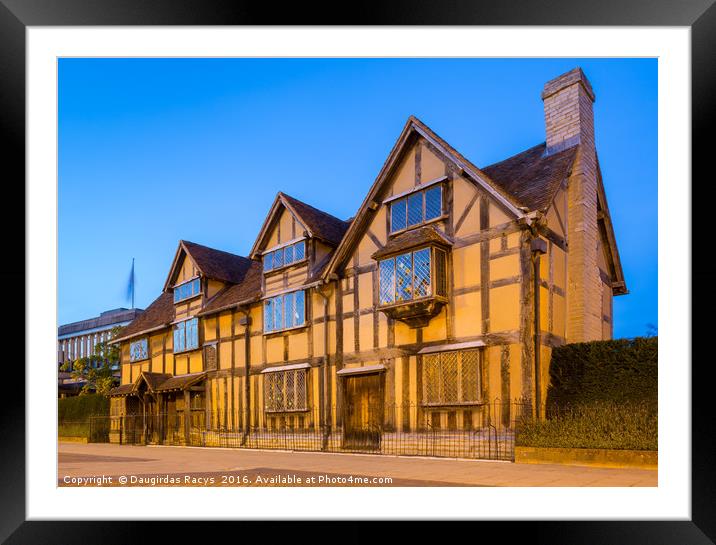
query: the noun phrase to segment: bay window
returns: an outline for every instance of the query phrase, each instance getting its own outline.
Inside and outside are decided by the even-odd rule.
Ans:
[[[389,305],[405,301],[424,298],[435,295],[445,297],[447,293],[446,272],[446,259],[445,252],[438,248],[426,247],[379,261],[379,292],[381,305]]]

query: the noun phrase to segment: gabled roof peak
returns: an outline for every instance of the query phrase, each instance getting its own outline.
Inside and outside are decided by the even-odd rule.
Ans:
[[[309,236],[319,239],[333,246],[337,246],[341,241],[348,227],[349,223],[289,195],[279,190],[251,251],[250,256],[254,258],[258,257],[260,247],[268,235],[281,205],[289,210],[307,231]]]
[[[235,284],[241,282],[251,265],[251,260],[245,257],[182,239],[181,238],[164,287],[164,291],[168,290],[174,280],[182,253],[186,254],[192,261],[202,275],[208,278]]]

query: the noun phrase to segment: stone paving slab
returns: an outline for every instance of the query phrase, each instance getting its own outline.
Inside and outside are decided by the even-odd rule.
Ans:
[[[141,446],[67,443],[60,442],[58,448],[58,486],[67,486],[63,479],[104,475],[117,478],[122,475],[150,476],[215,476],[215,481],[225,475],[245,475],[253,481],[249,483],[222,484],[227,486],[357,486],[350,483],[327,484],[305,483],[312,476],[391,478],[393,483],[363,484],[358,486],[646,486],[658,486],[658,470],[640,469],[584,467],[553,464],[516,464],[508,462],[372,455],[187,447]],[[257,475],[292,475],[303,478],[301,484],[256,483]],[[220,484],[184,484],[182,479],[181,486],[223,486]]]

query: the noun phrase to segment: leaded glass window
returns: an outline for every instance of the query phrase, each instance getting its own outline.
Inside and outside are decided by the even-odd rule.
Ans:
[[[413,226],[422,223],[424,219],[423,212],[423,191],[410,196],[408,199],[408,226]]]
[[[305,322],[305,291],[299,291],[295,293],[294,327],[295,326],[303,325]]]
[[[200,280],[198,277],[179,285],[174,287],[174,302],[176,302],[193,297],[199,294],[201,290]]]
[[[264,301],[264,332],[267,333],[304,325],[305,323],[305,292],[301,290],[277,296]]]
[[[453,405],[479,403],[481,399],[481,361],[479,348],[469,350],[453,351],[423,355],[423,403],[427,405]]]
[[[406,228],[407,212],[406,213],[407,199],[401,199],[391,203],[391,232],[399,231]]]
[[[272,252],[274,256],[273,259],[273,268],[278,268],[284,265],[284,250],[285,249],[281,248]]]
[[[386,304],[393,303],[395,300],[395,258],[380,261],[380,304]]]
[[[134,362],[148,358],[148,342],[146,338],[130,343],[130,361]]]
[[[174,353],[177,353],[198,348],[199,344],[198,325],[198,318],[194,318],[192,319],[180,322],[174,325],[173,338],[174,336],[174,345],[173,349]]]
[[[283,296],[284,302],[285,321],[284,326],[287,327],[293,327],[294,323],[293,323],[295,315],[295,298],[294,293],[288,293]]]
[[[301,241],[264,254],[263,259],[263,267],[264,271],[269,271],[298,262],[305,259],[305,241]]]
[[[396,301],[399,301],[412,299],[412,253],[403,254],[396,257]]]
[[[273,312],[273,308],[274,300],[272,299],[267,299],[264,304],[264,327],[265,331],[270,331],[274,330]]]
[[[417,250],[379,261],[379,296],[381,305],[391,304],[396,302],[422,298],[434,295],[443,297],[447,296],[446,273],[446,255],[443,250],[436,248],[424,248]],[[435,265],[432,267],[433,251],[435,255]]]
[[[428,296],[431,292],[431,271],[430,248],[425,248],[413,253],[414,281],[414,297],[417,298]]]
[[[392,233],[441,217],[443,212],[442,207],[442,184],[437,184],[427,189],[415,192],[406,197],[394,201],[390,204],[391,218],[390,230]]]
[[[267,412],[279,412],[302,411],[308,409],[307,402],[308,387],[307,373],[307,369],[299,369],[295,370],[281,371],[264,373],[264,410]]]
[[[425,220],[428,220],[436,218],[442,215],[442,187],[440,184],[425,191]]]

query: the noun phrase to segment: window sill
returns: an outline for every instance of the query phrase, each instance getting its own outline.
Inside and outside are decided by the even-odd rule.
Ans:
[[[443,221],[449,218],[449,215],[443,213],[442,215],[432,219],[422,222],[418,224],[412,225],[397,231],[393,231],[389,233],[389,237],[397,236],[413,229],[415,229],[441,221]]]
[[[278,330],[273,330],[268,332],[264,332],[263,335],[268,338],[275,336],[282,336],[282,334],[287,333],[297,332],[300,330],[306,329],[308,326],[307,322],[301,325]]]
[[[175,351],[171,352],[175,355],[179,355],[184,354],[191,352],[198,351],[202,348],[198,347],[195,347],[191,348],[179,351]]]
[[[175,301],[174,302],[173,304],[180,304],[188,302],[198,298],[203,295],[201,292],[196,294],[189,297]]]
[[[411,328],[425,327],[430,321],[434,317],[439,314],[443,306],[447,303],[447,299],[441,296],[429,296],[419,299],[413,299],[381,306],[378,309],[392,319],[401,321],[405,323]]]
[[[130,360],[129,363],[132,364],[147,362],[151,359],[150,358],[148,355],[146,358],[143,358],[134,360]]]
[[[302,265],[307,263],[307,258],[305,257],[299,261],[295,261],[287,265],[283,265],[279,267],[268,270],[264,270],[263,273],[266,276],[270,276],[274,273],[282,272],[295,266]]]

